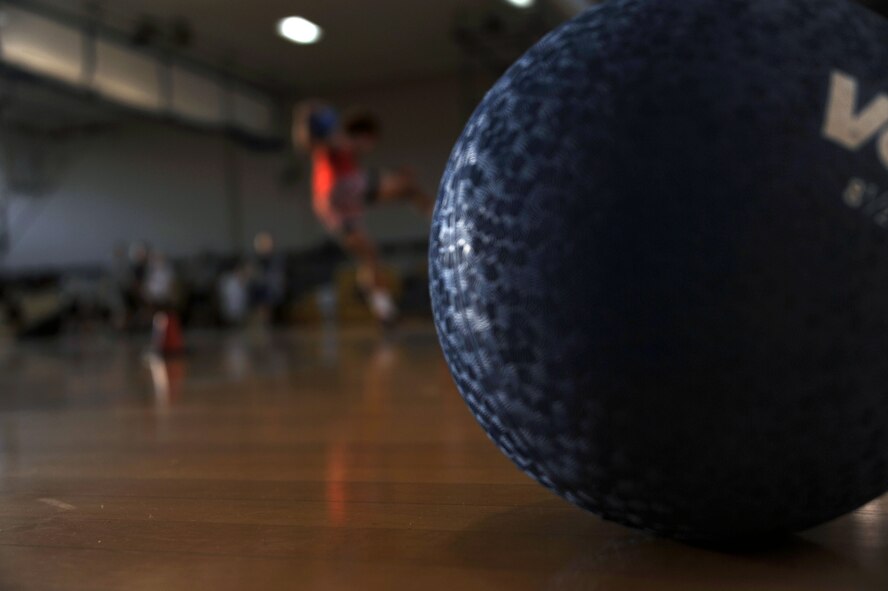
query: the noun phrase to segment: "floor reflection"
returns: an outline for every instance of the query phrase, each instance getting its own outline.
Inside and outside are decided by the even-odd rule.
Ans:
[[[309,588],[391,589],[408,580],[411,588],[522,589],[792,590],[865,591],[888,588],[888,500],[879,500],[846,517],[764,550],[729,553],[694,548],[611,525],[568,505],[520,473],[489,442],[455,391],[431,326],[407,330],[386,341],[372,328],[341,330],[329,328],[285,333],[188,333],[189,354],[171,359],[145,355],[146,342],[96,337],[19,345],[0,359],[0,579],[12,589],[66,588],[18,578],[19,572],[53,575],[52,581],[97,580],[96,588],[136,588],[125,583],[145,574],[144,561],[152,563],[154,588],[189,587],[193,572],[216,572],[223,588],[263,587],[261,583],[304,581]],[[76,508],[68,511],[40,500],[51,499]]]

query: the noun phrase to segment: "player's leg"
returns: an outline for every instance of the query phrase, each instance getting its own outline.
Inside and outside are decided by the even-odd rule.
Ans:
[[[398,313],[394,300],[382,280],[377,246],[359,223],[352,222],[345,224],[342,231],[341,240],[344,248],[351,254],[358,264],[358,282],[365,293],[372,311],[377,318],[384,323],[390,323],[396,320]]]
[[[365,229],[363,221],[367,205],[378,200],[379,194],[378,180],[372,173],[362,171],[338,181],[331,195],[329,211],[325,219],[328,229],[337,236],[343,247],[358,262],[358,281],[375,316],[386,325],[396,321],[398,312],[392,297],[382,280],[378,250],[375,243]]]
[[[375,190],[372,192],[373,200],[379,203],[408,202],[424,213],[431,215],[434,205],[434,198],[424,191],[411,170],[405,168],[397,171],[381,171],[369,174],[374,178],[371,182]]]

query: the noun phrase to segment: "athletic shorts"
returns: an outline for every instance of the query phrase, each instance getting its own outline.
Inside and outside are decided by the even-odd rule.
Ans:
[[[345,235],[363,229],[367,206],[373,204],[378,200],[379,186],[379,175],[374,171],[359,171],[339,179],[334,186],[330,195],[326,211],[316,211],[317,215],[328,231],[335,235]]]

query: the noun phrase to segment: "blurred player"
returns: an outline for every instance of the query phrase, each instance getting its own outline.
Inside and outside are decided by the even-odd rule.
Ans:
[[[434,205],[433,199],[421,189],[412,172],[407,169],[385,171],[369,169],[361,163],[363,158],[376,147],[380,134],[380,125],[373,115],[359,111],[341,120],[337,112],[329,106],[316,102],[308,102],[297,106],[294,115],[294,142],[311,155],[313,172],[313,205],[315,213],[328,231],[358,263],[358,283],[364,291],[374,315],[385,325],[391,325],[397,318],[398,312],[390,293],[382,282],[377,246],[366,230],[364,221],[367,208],[374,205],[401,202],[410,203],[429,215]]]

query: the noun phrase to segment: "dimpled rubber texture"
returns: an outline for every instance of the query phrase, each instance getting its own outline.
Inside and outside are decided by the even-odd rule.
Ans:
[[[888,231],[877,223],[874,209],[849,207],[842,198],[852,177],[888,189],[888,174],[878,158],[876,138],[851,151],[821,135],[833,69],[853,75],[860,83],[855,115],[881,91],[888,92],[888,28],[879,16],[841,0],[610,0],[582,14],[542,40],[506,73],[481,103],[455,147],[440,190],[430,241],[431,293],[440,341],[460,392],[491,439],[526,473],[568,500],[609,520],[664,535],[701,542],[733,541],[805,529],[855,509],[888,489]]]

